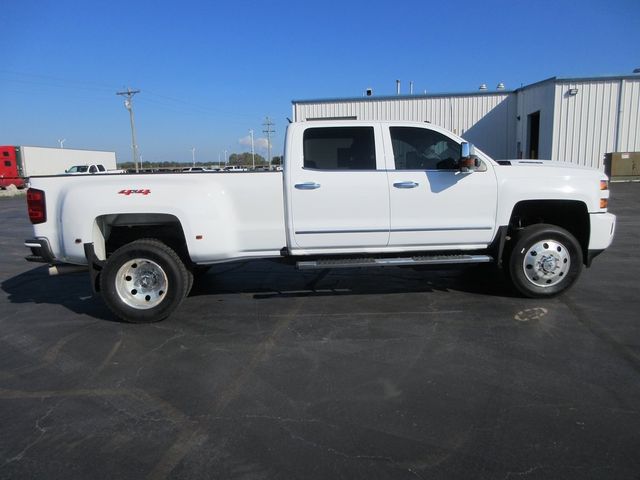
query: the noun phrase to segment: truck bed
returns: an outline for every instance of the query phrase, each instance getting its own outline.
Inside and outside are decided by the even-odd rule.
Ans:
[[[50,222],[34,225],[35,236],[48,238],[53,252],[61,252],[59,261],[85,265],[84,243],[94,243],[99,254],[107,232],[103,224],[115,225],[136,223],[136,214],[148,225],[155,218],[175,217],[184,230],[184,238],[192,261],[196,263],[214,263],[239,258],[278,256],[281,249],[286,245],[282,177],[282,172],[257,172],[235,173],[203,172],[199,173],[107,174],[96,176],[76,176],[60,175],[31,178],[32,187],[46,192],[47,209],[57,212],[65,211],[65,221],[61,224]],[[93,225],[75,219],[97,218]]]

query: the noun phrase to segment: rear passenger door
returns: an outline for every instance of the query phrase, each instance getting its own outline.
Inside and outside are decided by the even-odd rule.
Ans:
[[[292,138],[288,143],[290,151],[287,161],[296,163],[288,166],[290,177],[287,182],[290,217],[290,235],[293,239],[293,248],[308,249],[341,249],[375,247],[386,247],[389,237],[389,194],[380,127],[376,125],[323,126],[310,124],[307,128],[296,130],[297,138]]]

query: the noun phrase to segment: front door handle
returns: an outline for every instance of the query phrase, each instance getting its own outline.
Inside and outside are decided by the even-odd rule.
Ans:
[[[306,183],[296,184],[294,185],[296,189],[305,190],[311,190],[320,188],[321,185],[317,183],[313,182],[304,182]]]
[[[406,181],[404,182],[397,182],[392,185],[396,188],[405,189],[418,187],[419,185],[418,183],[411,181]]]

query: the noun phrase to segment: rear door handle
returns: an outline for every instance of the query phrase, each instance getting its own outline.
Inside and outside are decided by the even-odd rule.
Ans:
[[[418,187],[419,185],[418,183],[411,181],[406,181],[404,182],[397,182],[392,185],[396,188],[405,189]]]
[[[296,184],[294,185],[296,189],[305,190],[311,190],[320,188],[321,185],[317,183],[313,182],[304,182],[306,183]]]

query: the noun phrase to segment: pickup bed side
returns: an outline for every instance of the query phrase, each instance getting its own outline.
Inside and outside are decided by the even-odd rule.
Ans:
[[[34,186],[46,192],[47,209],[52,215],[64,211],[65,222],[51,221],[33,226],[36,238],[47,238],[57,261],[74,264],[86,264],[84,243],[92,243],[98,258],[102,260],[119,246],[126,231],[131,230],[137,238],[155,238],[166,235],[167,227],[181,230],[189,262],[207,264],[243,258],[279,256],[282,248],[286,245],[283,214],[283,203],[281,173],[268,173],[233,175],[217,173],[114,175],[67,177],[62,185],[59,177],[43,177],[34,179]]]

